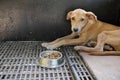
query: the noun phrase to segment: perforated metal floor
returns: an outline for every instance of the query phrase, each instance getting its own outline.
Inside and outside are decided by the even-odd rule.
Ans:
[[[40,67],[38,62],[39,54],[42,51],[46,49],[41,47],[41,42],[37,41],[7,41],[5,42],[0,42],[0,80],[94,80],[90,74],[87,69],[84,65],[77,53],[72,49],[74,48],[68,47],[63,47],[59,50],[65,54],[66,62],[67,63],[63,66],[55,69],[51,69],[45,68]]]

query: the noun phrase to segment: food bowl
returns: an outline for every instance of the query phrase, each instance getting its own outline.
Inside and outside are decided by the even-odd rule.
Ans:
[[[65,61],[64,57],[61,52],[53,50],[49,50],[41,52],[39,56],[40,58],[39,59],[39,63],[41,67],[54,68],[60,67],[60,66],[64,65]]]

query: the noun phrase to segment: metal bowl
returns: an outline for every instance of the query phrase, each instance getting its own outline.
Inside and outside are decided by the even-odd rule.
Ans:
[[[60,66],[64,65],[65,62],[64,57],[61,52],[53,50],[49,50],[41,52],[39,56],[40,58],[39,59],[39,63],[41,67],[54,68],[60,67]],[[53,53],[58,53],[60,56],[56,58],[52,59],[48,58],[45,58],[46,55],[51,54]]]

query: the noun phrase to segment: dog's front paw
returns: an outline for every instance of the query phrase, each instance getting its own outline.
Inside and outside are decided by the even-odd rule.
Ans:
[[[74,49],[77,50],[75,51],[80,50],[80,46],[75,46]]]
[[[52,50],[56,48],[54,45],[49,45],[45,48]]]
[[[42,43],[41,46],[43,47],[47,47],[48,45],[48,43]]]

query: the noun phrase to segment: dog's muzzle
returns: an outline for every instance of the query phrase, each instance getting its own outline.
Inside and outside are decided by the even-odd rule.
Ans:
[[[73,30],[74,32],[78,32],[78,28],[74,28]]]

